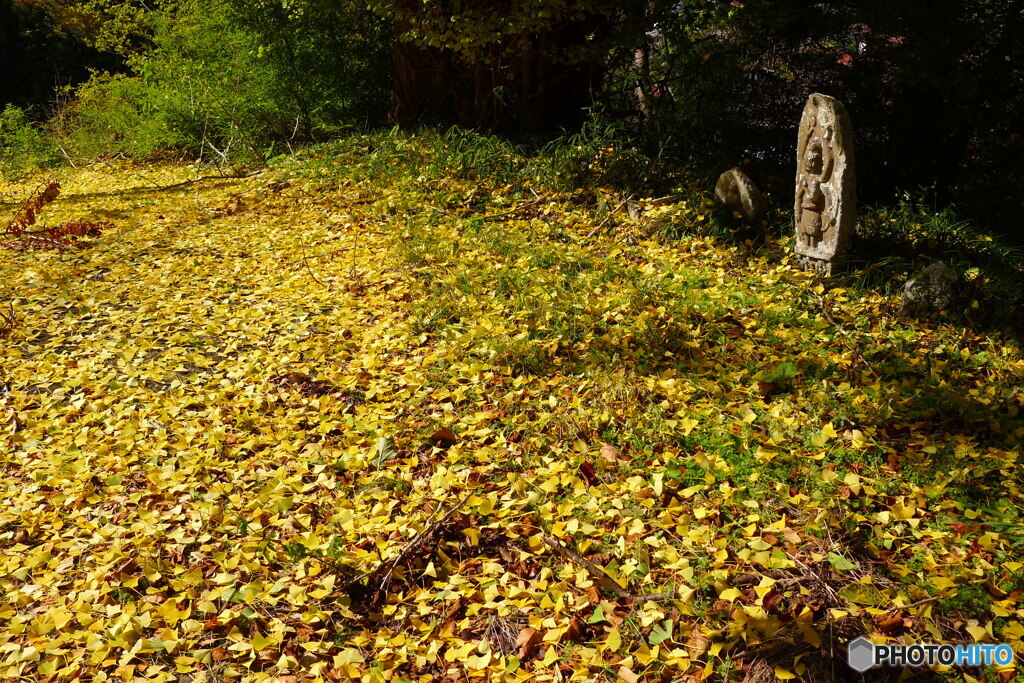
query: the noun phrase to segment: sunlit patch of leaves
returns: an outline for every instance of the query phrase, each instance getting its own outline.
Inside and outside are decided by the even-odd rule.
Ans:
[[[1019,560],[1023,360],[1014,342],[934,322],[908,323],[885,314],[889,299],[826,286],[790,265],[782,249],[759,250],[705,232],[702,202],[687,195],[645,200],[628,216],[611,190],[603,203],[539,187],[533,192],[480,173],[426,166],[434,151],[420,138],[393,131],[313,149],[259,177],[185,184],[196,168],[93,166],[66,172],[63,195],[46,206],[56,221],[89,212],[122,211],[118,233],[104,232],[88,250],[11,252],[0,273],[18,317],[0,348],[0,456],[8,504],[0,511],[1,675],[65,680],[92,671],[110,678],[327,679],[690,679],[806,675],[844,668],[843,645],[864,632],[881,639],[1021,642],[1024,566]],[[652,226],[662,214],[688,225],[662,240]]]

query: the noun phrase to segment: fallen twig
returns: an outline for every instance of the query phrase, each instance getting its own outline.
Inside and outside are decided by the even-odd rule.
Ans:
[[[614,215],[616,213],[634,197],[631,194],[623,200],[596,226],[586,236],[586,238],[590,238],[608,222]]]
[[[506,211],[481,217],[481,220],[487,221],[496,219],[516,213],[524,209],[541,203],[542,199],[538,197],[538,199],[520,205]]]
[[[554,550],[585,568],[602,588],[614,594],[621,599],[634,600],[655,600],[672,599],[676,597],[674,590],[655,594],[634,594],[629,592],[624,588],[604,570],[588,560],[574,550],[561,543],[556,539],[546,534],[542,534],[543,541]]]
[[[359,576],[350,583],[350,591],[358,587],[361,580],[366,578],[366,585],[361,590],[369,589],[371,586],[375,586],[375,596],[381,596],[387,588],[397,567],[405,561],[414,550],[428,540],[437,529],[441,526],[468,501],[472,494],[468,494],[440,518],[436,518],[437,511],[431,514],[423,530],[416,534],[402,549],[395,558],[387,562],[383,562],[374,569]],[[372,602],[376,602],[375,598]]]
[[[325,288],[330,290],[330,286],[319,280],[310,267],[307,259],[304,240],[300,236],[300,242],[302,254],[302,259],[303,264],[313,280]]]
[[[645,200],[645,204],[648,206],[652,206],[679,201],[680,197],[679,195],[668,195],[658,198]]]
[[[343,247],[327,252],[305,256],[286,262],[287,265],[292,265],[301,261],[304,261],[308,259],[316,259],[336,255],[340,253],[349,251],[358,248],[358,245],[352,245]]]
[[[933,596],[916,601],[906,605],[892,607],[886,612],[894,612],[934,602],[941,598],[938,596]]]
[[[68,153],[61,145],[56,146],[58,149],[73,168],[78,168],[71,156]]]
[[[823,296],[819,294],[817,296],[821,310],[828,321],[834,326],[835,326],[841,335],[847,335],[846,331],[839,322],[835,320],[828,309]]]
[[[10,311],[9,315],[0,312],[0,317],[3,321],[3,323],[0,327],[0,337],[3,337],[15,327],[17,322],[13,303],[14,302],[8,301],[9,311]]]

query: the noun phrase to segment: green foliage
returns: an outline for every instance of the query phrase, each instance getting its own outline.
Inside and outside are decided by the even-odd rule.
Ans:
[[[184,3],[179,0],[71,0],[60,3],[56,13],[60,18],[61,24],[71,30],[83,34],[88,43],[99,50],[119,55],[130,60],[145,53],[148,42],[152,35],[152,13],[157,12],[173,12]]]
[[[1020,284],[1024,268],[1024,250],[1013,245],[1007,238],[981,230],[972,222],[960,219],[953,206],[936,207],[929,190],[921,189],[914,193],[904,192],[897,204],[869,209],[861,215],[858,225],[858,238],[855,244],[855,258],[865,265],[850,279],[858,286],[879,289],[889,294],[897,293],[907,279],[914,276],[929,262],[940,259],[949,262],[964,276],[968,315],[974,322],[1002,324],[1018,320],[1024,308],[1024,296]]]
[[[450,177],[478,182],[484,187],[493,188],[509,185],[539,190],[578,191],[590,203],[601,204],[597,196],[606,191],[645,193],[663,186],[649,174],[650,161],[631,147],[619,128],[587,125],[578,133],[558,137],[538,148],[511,142],[499,136],[455,126],[442,133],[426,127],[409,136],[399,129],[349,137],[339,144],[300,155],[304,158],[320,159],[319,165],[327,177],[339,173],[341,161],[358,164],[361,170],[381,182],[393,182],[400,178],[412,178],[424,182],[435,182]],[[484,199],[483,193],[473,198]]]
[[[462,179],[485,180],[498,184],[523,181],[527,166],[523,150],[497,136],[483,134],[456,126],[439,137],[431,137],[433,151],[432,160],[427,168],[429,173],[436,176],[451,174]]]
[[[532,49],[531,39],[539,33],[581,19],[587,15],[611,16],[622,3],[604,2],[581,3],[574,0],[529,0],[511,3],[461,2],[446,12],[437,11],[436,6],[398,3],[387,0],[371,0],[369,5],[375,12],[401,22],[404,28],[399,37],[422,48],[442,48],[454,52],[462,59],[470,63],[503,54],[522,53]]]
[[[315,137],[378,118],[386,101],[388,82],[381,38],[387,26],[370,20],[349,4],[329,16],[287,13],[276,3],[226,3],[215,0],[192,0],[172,9],[149,13],[145,18],[152,32],[149,48],[131,57],[132,73],[113,75],[98,73],[77,91],[77,98],[62,115],[62,127],[79,153],[86,156],[114,150],[141,157],[162,150],[180,150],[222,164],[248,163]]]
[[[15,178],[31,170],[48,167],[58,161],[58,154],[48,133],[43,127],[31,121],[26,111],[12,105],[7,105],[0,114],[0,175],[6,178]]]
[[[660,216],[653,226],[653,234],[663,240],[677,240],[687,235],[694,236],[707,236],[731,241],[741,234],[742,223],[716,201],[710,191],[699,186],[684,187],[680,192],[681,201],[671,210]]]
[[[931,191],[922,187],[916,193],[904,192],[896,204],[888,206],[869,209],[861,219],[859,226],[859,234],[863,239],[867,248],[889,245],[890,250],[905,254],[927,254],[937,258],[958,254],[978,260],[1006,260],[1015,257],[1015,250],[1002,242],[983,234],[968,221],[959,219],[953,206],[936,207],[930,200]]]
[[[318,0],[301,3],[276,0],[224,0],[231,24],[253,37],[258,46],[249,68],[258,66],[267,70],[271,77],[266,96],[280,108],[288,111],[288,127],[276,132],[278,136],[290,132],[292,138],[313,139],[320,132],[379,122],[389,102],[392,82],[390,45],[392,30],[390,22],[377,18],[359,2]]]
[[[763,382],[775,385],[768,390],[789,391],[792,387],[794,379],[799,372],[798,366],[791,362],[783,362],[765,374]]]
[[[424,165],[424,173],[433,177],[453,175],[461,179],[485,181],[497,185],[515,183],[561,191],[584,190],[591,194],[602,188],[633,193],[648,192],[665,187],[665,178],[654,178],[653,162],[632,144],[621,126],[588,122],[576,133],[562,135],[537,148],[514,144],[501,137],[455,126],[440,136],[428,130],[421,131],[420,136],[430,149],[430,161]]]
[[[993,508],[983,508],[983,512],[990,518],[984,525],[991,530],[1002,535],[1012,553],[1019,553],[1024,544],[1024,516],[1021,509],[1009,502],[1003,502],[1002,504]]]
[[[622,125],[611,123],[599,123],[594,120],[584,123],[578,132],[561,136],[550,142],[541,149],[539,156],[543,164],[542,173],[553,187],[568,189],[610,187],[631,192],[656,189],[652,184],[658,187],[664,184],[665,178],[655,180],[654,163],[633,144],[626,129]]]
[[[179,150],[189,147],[190,138],[176,127],[172,112],[177,111],[177,92],[167,83],[146,79],[140,76],[95,74],[93,78],[78,89],[74,100],[61,112],[55,123],[67,140],[69,147],[78,155],[89,158],[116,151],[136,157],[144,157],[163,150]]]
[[[942,609],[960,613],[975,618],[990,613],[992,605],[992,600],[983,586],[976,584],[968,584],[959,586],[956,593],[951,597],[941,601]]]

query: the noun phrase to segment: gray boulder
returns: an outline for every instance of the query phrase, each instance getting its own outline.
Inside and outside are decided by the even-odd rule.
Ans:
[[[915,316],[926,315],[934,312],[952,309],[957,302],[961,277],[949,263],[938,261],[926,267],[914,278],[905,282],[899,314],[906,316]]]
[[[763,196],[747,175],[739,167],[734,167],[721,175],[716,183],[715,190],[715,196],[720,202],[733,211],[738,212],[748,224],[754,224],[760,221],[765,215],[766,207]]]

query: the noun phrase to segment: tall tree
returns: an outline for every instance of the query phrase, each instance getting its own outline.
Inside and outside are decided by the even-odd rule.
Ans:
[[[77,85],[89,77],[90,69],[119,69],[123,63],[121,56],[101,45],[105,22],[104,16],[92,6],[101,0],[0,0],[0,103],[51,110],[55,93],[62,87]]]
[[[452,120],[471,125],[527,132],[577,125],[593,101],[593,90],[600,75],[617,17],[644,7],[642,0],[576,2],[569,0],[428,0],[373,0],[371,8],[395,21],[396,40],[394,46],[395,80],[394,114],[400,120]]]

